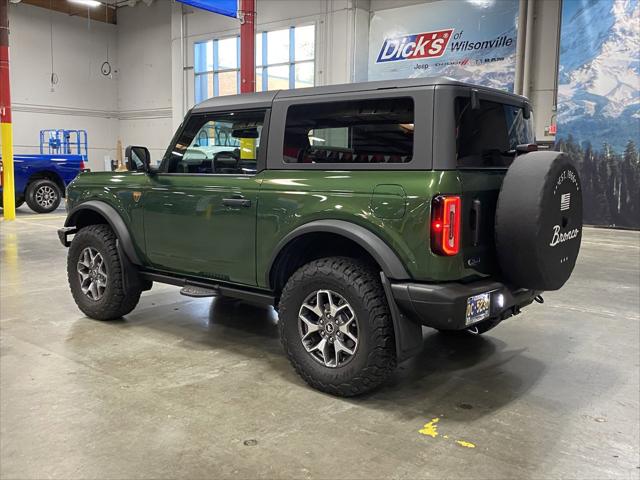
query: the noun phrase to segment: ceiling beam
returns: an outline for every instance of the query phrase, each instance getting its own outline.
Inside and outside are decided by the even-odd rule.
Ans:
[[[106,3],[102,1],[102,5],[95,7],[84,6],[80,4],[71,2],[67,0],[22,0],[20,3],[32,5],[67,14],[71,16],[76,16],[106,23],[113,24],[117,23],[116,9],[115,5],[111,2]]]

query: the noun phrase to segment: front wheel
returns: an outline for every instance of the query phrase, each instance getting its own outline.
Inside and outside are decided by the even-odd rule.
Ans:
[[[89,317],[100,320],[111,320],[119,318],[133,310],[139,301],[141,290],[139,286],[131,285],[125,285],[123,281],[123,267],[118,253],[115,234],[109,226],[101,224],[82,228],[75,236],[69,249],[67,264],[68,280],[73,297],[79,309]]]
[[[372,390],[384,382],[393,371],[396,365],[394,330],[384,291],[377,273],[365,263],[350,258],[332,257],[317,260],[304,265],[290,278],[283,290],[279,304],[279,325],[281,340],[286,354],[299,375],[310,385],[319,390],[339,396],[353,396]]]
[[[61,201],[62,193],[59,186],[54,181],[47,179],[34,180],[27,188],[26,195],[27,204],[30,208],[37,213],[49,213],[57,209]]]

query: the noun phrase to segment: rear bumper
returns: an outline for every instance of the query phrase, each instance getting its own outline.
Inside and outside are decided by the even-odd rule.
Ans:
[[[437,329],[448,330],[462,330],[475,324],[466,322],[467,299],[472,296],[484,293],[489,293],[491,298],[489,316],[475,323],[492,319],[504,319],[518,313],[520,309],[530,304],[541,292],[524,289],[513,289],[500,282],[493,280],[480,280],[475,282],[465,284],[459,283],[426,284],[422,283],[391,283],[391,290],[394,300],[404,315],[418,323]],[[503,301],[501,306],[498,298],[501,294]]]

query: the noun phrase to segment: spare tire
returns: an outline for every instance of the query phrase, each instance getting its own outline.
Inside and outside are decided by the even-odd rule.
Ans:
[[[536,290],[557,290],[563,286],[573,271],[580,248],[582,229],[582,195],[580,179],[577,171],[564,153],[552,151],[530,152],[517,157],[507,172],[499,195],[496,212],[495,229],[497,256],[504,278],[514,286]]]

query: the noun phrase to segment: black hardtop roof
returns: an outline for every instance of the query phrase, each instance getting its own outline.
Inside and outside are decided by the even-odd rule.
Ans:
[[[277,98],[294,98],[308,96],[369,91],[375,90],[418,87],[449,86],[458,86],[474,88],[481,90],[494,92],[515,97],[524,102],[529,101],[524,97],[500,90],[459,81],[448,77],[422,77],[408,79],[390,80],[354,83],[322,86],[285,90],[281,90],[214,97],[204,101],[194,107],[193,112],[225,109],[230,108],[267,108]]]

